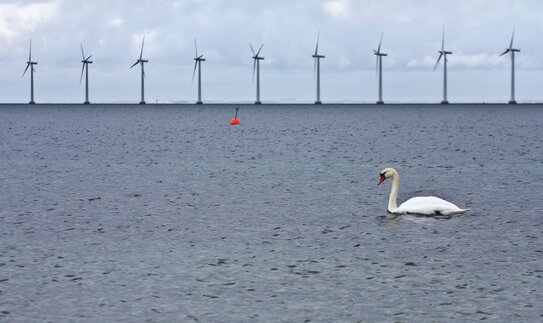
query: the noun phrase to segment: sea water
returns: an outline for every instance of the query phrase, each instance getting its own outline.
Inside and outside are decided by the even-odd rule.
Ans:
[[[488,320],[508,322],[530,322],[543,320],[543,107],[531,105],[366,105],[242,105],[239,112],[240,126],[229,126],[235,105],[37,105],[0,105],[0,320],[8,322],[113,321],[246,322],[294,321],[357,322],[396,321],[429,322]],[[447,217],[390,216],[386,211],[391,183],[376,186],[381,169],[393,166],[401,175],[399,203],[413,196],[434,195],[471,210],[467,215]]]

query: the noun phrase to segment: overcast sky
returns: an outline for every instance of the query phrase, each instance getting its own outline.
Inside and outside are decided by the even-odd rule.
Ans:
[[[142,37],[146,36],[144,57],[150,61],[146,66],[146,101],[151,102],[161,101],[194,102],[197,96],[197,81],[192,82],[194,41],[197,37],[199,50],[207,60],[202,63],[203,98],[205,102],[255,101],[255,87],[252,83],[252,56],[249,45],[258,46],[263,43],[261,69],[261,98],[263,102],[312,102],[316,99],[312,56],[320,30],[320,52],[327,57],[321,61],[321,97],[323,102],[374,102],[377,98],[377,83],[373,50],[377,46],[380,34],[384,32],[382,49],[390,55],[383,59],[385,102],[440,102],[442,94],[442,68],[432,71],[441,45],[442,26],[446,32],[446,49],[454,52],[449,58],[449,102],[503,102],[509,99],[510,59],[507,55],[497,57],[508,46],[512,31],[516,28],[515,47],[522,49],[516,57],[517,71],[517,100],[521,102],[543,101],[543,0],[221,0],[115,0],[72,0],[10,1],[0,0],[0,102],[29,102],[29,74],[22,78],[28,56],[29,40],[33,41],[33,60],[38,61],[35,77],[35,102],[83,102],[85,85],[80,85],[81,61],[80,42],[94,62],[90,67],[90,102],[139,102],[140,68],[129,69],[139,55]]]

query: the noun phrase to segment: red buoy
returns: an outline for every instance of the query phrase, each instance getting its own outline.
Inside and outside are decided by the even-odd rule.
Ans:
[[[230,125],[236,125],[240,124],[239,120],[237,118],[239,107],[236,107],[235,117],[230,121]]]

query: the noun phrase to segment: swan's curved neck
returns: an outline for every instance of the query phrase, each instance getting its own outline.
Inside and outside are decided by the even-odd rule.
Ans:
[[[392,177],[392,186],[389,198],[388,207],[388,211],[392,213],[393,213],[398,210],[397,203],[397,199],[400,181],[400,177],[398,173],[394,173]]]

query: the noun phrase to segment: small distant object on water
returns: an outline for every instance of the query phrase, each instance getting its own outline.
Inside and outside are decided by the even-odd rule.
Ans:
[[[235,112],[235,117],[230,121],[230,125],[236,125],[240,124],[239,120],[237,118],[238,113],[239,109],[239,107],[236,107]]]

